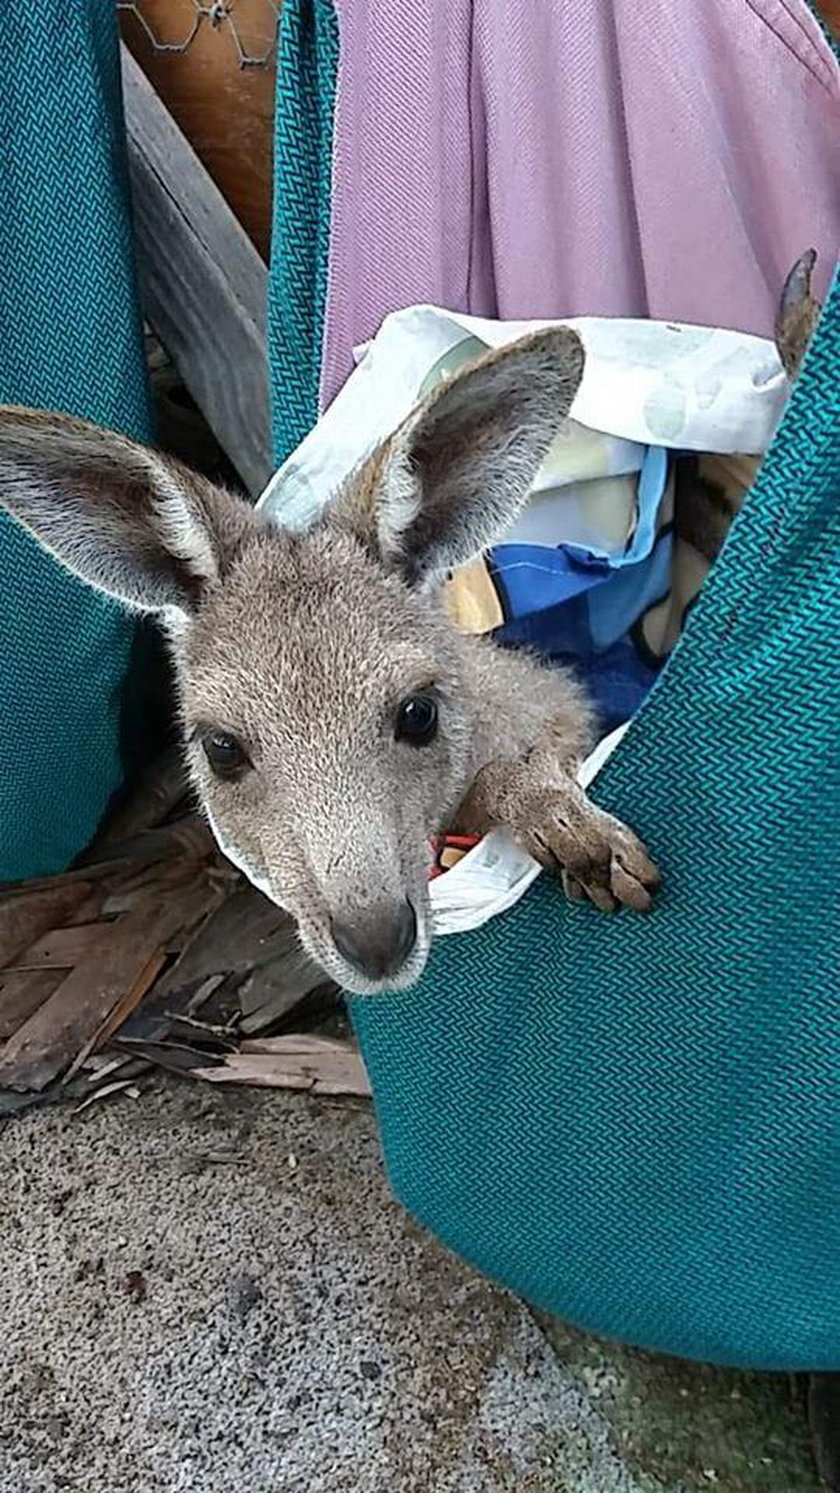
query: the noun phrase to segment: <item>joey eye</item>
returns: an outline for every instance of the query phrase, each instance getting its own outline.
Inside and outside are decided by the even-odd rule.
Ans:
[[[395,739],[417,747],[429,745],[436,737],[438,726],[438,709],[437,702],[433,695],[426,693],[418,693],[407,697],[402,701],[398,709],[395,727]]]
[[[202,746],[211,769],[218,778],[228,781],[236,781],[252,766],[245,749],[235,736],[223,731],[213,731],[202,737]]]

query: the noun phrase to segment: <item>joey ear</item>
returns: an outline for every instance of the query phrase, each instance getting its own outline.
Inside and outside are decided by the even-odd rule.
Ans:
[[[88,423],[62,415],[7,407],[0,409],[0,504],[66,567],[87,583],[141,612],[191,612],[206,587],[219,579],[250,526],[258,522],[245,502],[221,490],[171,458]]]
[[[486,355],[445,382],[423,401],[348,487],[343,501],[347,507],[367,507],[367,523],[375,525],[376,546],[385,564],[401,572],[410,584],[425,584],[475,557],[503,533],[525,502],[537,472],[570,409],[583,375],[584,348],[573,329],[561,326],[539,331]]]
[[[811,283],[817,256],[815,249],[809,249],[796,262],[786,278],[781,295],[774,330],[775,343],[784,369],[790,379],[795,380],[820,314],[821,307],[812,294]]]

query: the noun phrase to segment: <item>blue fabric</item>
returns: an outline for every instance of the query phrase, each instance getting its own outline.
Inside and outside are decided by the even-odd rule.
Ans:
[[[586,684],[606,733],[636,713],[656,678],[661,663],[652,658],[636,628],[649,608],[667,596],[671,585],[672,525],[661,520],[661,511],[669,470],[669,453],[661,447],[649,447],[638,478],[637,520],[630,544],[619,554],[585,550],[571,543],[556,547],[511,542],[494,547],[488,558],[488,571],[506,619],[493,635],[500,646],[527,647],[549,659],[572,666]]]
[[[554,548],[544,544],[505,542],[492,548],[494,583],[501,596],[506,617],[519,619],[561,604],[567,599],[610,582],[625,568],[635,568],[632,585],[626,589],[619,607],[612,605],[612,591],[602,590],[595,600],[595,612],[604,618],[598,626],[600,647],[624,633],[637,611],[631,600],[638,590],[640,572],[637,568],[647,561],[657,544],[660,510],[668,478],[669,452],[661,447],[650,447],[646,450],[637,484],[636,521],[631,540],[624,550],[616,553],[603,548],[582,548],[579,544],[563,543]],[[671,559],[669,543],[660,550],[659,563],[666,591]]]
[[[279,467],[317,421],[330,231],[333,113],[339,53],[338,23],[331,0],[285,0],[280,19],[274,140],[275,158],[273,219],[268,314],[269,369],[272,399],[274,454]]]
[[[135,303],[132,251],[123,156],[116,21],[113,7],[94,0],[41,0],[37,6],[7,6],[0,35],[0,402],[66,410],[145,439],[150,431],[140,326]],[[0,881],[59,870],[89,841],[121,776],[119,733],[121,689],[135,630],[123,613],[71,579],[3,514],[0,526]]]
[[[647,919],[568,904],[544,877],[515,909],[473,933],[439,939],[421,987],[405,994],[351,1002],[371,1078],[391,1182],[408,1209],[462,1255],[543,1307],[587,1328],[672,1354],[769,1369],[840,1369],[840,929],[838,701],[840,697],[840,284],[836,279],[816,337],[768,457],[673,656],[597,786],[595,796],[645,835],[664,871],[662,900]]]

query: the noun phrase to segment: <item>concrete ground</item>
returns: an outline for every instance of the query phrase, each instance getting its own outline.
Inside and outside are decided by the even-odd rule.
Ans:
[[[74,1116],[66,1108],[30,1112],[0,1129],[0,1493],[532,1493],[818,1493],[801,1407],[787,1380],[728,1374],[649,1359],[536,1320],[522,1305],[461,1266],[408,1220],[386,1191],[372,1116],[366,1109],[259,1091],[219,1092],[179,1083]]]

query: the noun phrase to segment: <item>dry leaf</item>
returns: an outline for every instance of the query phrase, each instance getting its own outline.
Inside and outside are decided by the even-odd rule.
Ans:
[[[123,858],[94,865],[81,865],[72,870],[56,875],[35,878],[16,884],[5,883],[0,888],[0,897],[28,897],[35,892],[46,891],[51,892],[85,883],[95,882],[100,879],[118,875],[131,868],[129,862]]]
[[[182,1076],[192,1076],[204,1065],[215,1060],[206,1051],[181,1042],[169,1041],[142,1041],[132,1039],[124,1041],[125,1051],[150,1064],[156,1065]],[[125,1039],[119,1038],[121,1046]]]
[[[258,891],[247,884],[240,884],[230,893],[202,928],[200,938],[195,939],[174,968],[168,981],[172,989],[199,981],[218,973],[249,973],[259,966],[297,952],[299,946],[293,921]]]
[[[133,1061],[127,1054],[121,1053],[114,1055],[112,1051],[95,1053],[88,1056],[79,1066],[91,1075],[90,1082],[99,1084],[109,1075]]]

